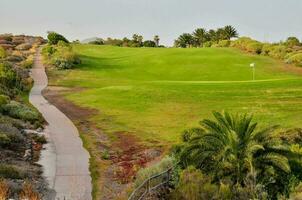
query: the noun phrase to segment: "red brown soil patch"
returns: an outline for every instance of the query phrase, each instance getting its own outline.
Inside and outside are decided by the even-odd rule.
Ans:
[[[125,132],[119,132],[115,133],[116,138],[112,142],[105,133],[92,122],[88,119],[99,112],[97,110],[80,107],[69,101],[64,98],[63,95],[70,92],[78,92],[83,89],[72,89],[72,90],[60,87],[49,87],[43,91],[43,95],[48,101],[54,105],[70,118],[75,124],[81,133],[85,133],[90,139],[94,141],[89,153],[95,156],[98,163],[103,163],[109,166],[104,169],[99,168],[98,172],[100,175],[99,180],[102,185],[98,185],[100,190],[100,195],[102,199],[116,199],[126,194],[127,188],[140,168],[145,167],[156,160],[159,160],[162,154],[161,148],[149,148],[138,138],[132,134]],[[105,160],[101,157],[106,151],[109,152],[109,160]]]
[[[117,165],[118,169],[115,177],[123,183],[127,183],[133,180],[134,177],[138,170],[143,167],[146,167],[147,163],[153,160],[161,155],[161,151],[154,149],[149,149],[144,145],[142,143],[137,137],[128,133],[122,132],[115,133],[118,138],[116,142],[112,145],[115,153],[111,155],[111,159],[113,163]]]
[[[65,114],[72,120],[86,119],[92,116],[98,112],[97,110],[80,107],[62,97],[63,92],[70,91],[74,92],[78,92],[82,89],[67,90],[63,88],[57,87],[49,87],[43,91],[43,95],[48,101],[54,105]]]

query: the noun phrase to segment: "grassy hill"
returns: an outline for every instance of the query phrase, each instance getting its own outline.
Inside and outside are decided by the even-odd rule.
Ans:
[[[270,58],[266,57],[245,54],[235,49],[227,48],[178,49],[172,48],[161,49],[155,48],[124,48],[107,46],[77,45],[73,48],[81,57],[82,63],[78,68],[68,71],[50,71],[50,80],[52,85],[74,88],[86,88],[75,92],[66,92],[66,98],[80,106],[96,109],[101,111],[91,119],[108,134],[114,136],[114,132],[123,131],[133,133],[146,141],[156,140],[172,143],[177,142],[182,131],[187,128],[196,126],[200,120],[211,116],[211,111],[215,110],[219,111],[223,110],[252,113],[263,125],[272,124],[279,124],[285,127],[301,127],[302,121],[301,117],[302,111],[302,80],[300,75],[281,63]],[[256,81],[252,81],[252,71],[248,64],[252,62],[256,63]]]

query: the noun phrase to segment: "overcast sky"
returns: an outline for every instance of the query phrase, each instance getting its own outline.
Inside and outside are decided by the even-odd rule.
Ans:
[[[214,28],[226,25],[232,25],[237,28],[240,35],[250,36],[262,41],[278,41],[284,39],[288,36],[295,35],[302,40],[302,0],[46,0],[0,0],[0,33],[6,33],[38,35],[46,36],[46,31],[55,31],[64,34],[69,40],[80,39],[80,40],[92,37],[122,37],[126,36],[131,37],[133,33],[138,33],[143,35],[145,39],[152,39],[155,34],[159,35],[163,44],[172,45],[175,38],[180,34],[186,32],[191,32],[197,27]]]

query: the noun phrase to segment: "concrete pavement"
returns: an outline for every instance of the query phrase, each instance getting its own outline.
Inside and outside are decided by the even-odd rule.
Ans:
[[[55,190],[56,194],[55,200],[91,200],[91,179],[89,169],[89,153],[84,148],[77,129],[69,118],[68,118],[59,110],[48,102],[42,95],[42,90],[47,87],[48,81],[45,71],[45,69],[41,61],[41,54],[39,49],[36,55],[33,69],[31,74],[34,81],[34,86],[30,93],[29,100],[42,114],[48,124],[46,129],[49,140],[49,142],[46,146],[46,152],[42,153],[41,160],[44,170],[44,174],[49,184],[50,188]]]

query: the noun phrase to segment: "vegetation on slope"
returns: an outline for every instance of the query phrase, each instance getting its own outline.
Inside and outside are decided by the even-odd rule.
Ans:
[[[39,112],[32,107],[28,102],[27,96],[32,84],[32,80],[29,75],[29,68],[31,68],[33,63],[33,57],[38,46],[44,42],[43,38],[22,35],[16,36],[9,34],[0,35],[0,153],[0,185],[2,192],[0,195],[0,199],[17,198],[22,191],[22,185],[25,180],[30,181],[24,185],[29,188],[29,182],[33,185],[27,191],[33,194],[38,195],[34,190],[38,190],[40,194],[40,198],[46,193],[47,187],[44,180],[41,175],[41,167],[35,164],[39,157],[39,152],[46,141],[43,135],[37,133],[35,130],[42,126],[43,119]],[[22,197],[26,197],[25,192]]]

